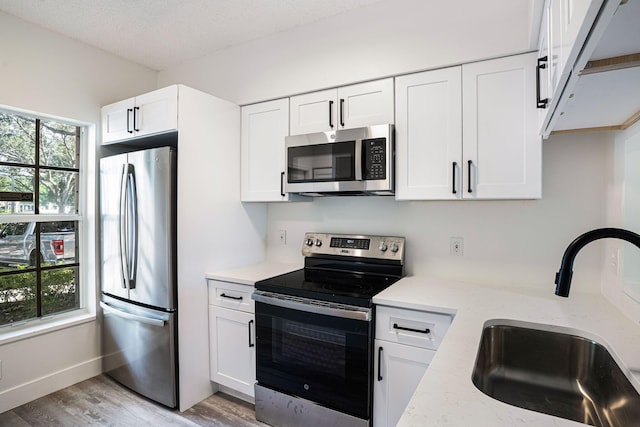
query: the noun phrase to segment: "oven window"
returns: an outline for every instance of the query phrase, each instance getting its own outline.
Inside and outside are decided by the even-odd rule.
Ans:
[[[274,362],[283,366],[292,365],[321,372],[338,377],[344,378],[345,372],[346,337],[344,333],[327,327],[313,326],[300,322],[283,319],[277,319],[277,327],[281,332],[281,339],[276,342],[273,349]]]
[[[301,397],[339,411],[366,419],[370,417],[371,363],[371,322],[322,315],[256,302],[256,340],[257,380],[260,385],[292,395]]]
[[[291,147],[288,148],[288,183],[315,182],[344,181],[351,181],[355,179],[355,141]]]

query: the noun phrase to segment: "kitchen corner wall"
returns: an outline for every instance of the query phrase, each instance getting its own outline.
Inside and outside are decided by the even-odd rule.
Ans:
[[[633,228],[640,213],[636,211],[632,200],[631,205],[625,206],[625,199],[638,192],[640,187],[640,182],[631,180],[632,174],[626,173],[625,166],[631,164],[631,160],[626,158],[628,145],[631,141],[636,150],[639,145],[640,137],[640,121],[633,126],[623,132],[618,132],[615,136],[611,176],[614,181],[607,187],[607,209],[606,214],[607,226],[625,228],[640,234],[640,230]],[[602,271],[602,292],[607,298],[611,302],[636,323],[640,322],[640,301],[637,293],[640,288],[640,278],[625,269],[625,261],[634,261],[638,259],[638,250],[632,245],[618,239],[605,239],[604,244],[604,265]],[[626,291],[629,286],[636,290],[633,297]],[[634,216],[625,219],[625,214]],[[633,251],[629,254],[625,254],[627,250]],[[637,271],[637,265],[634,265],[635,269],[630,271]],[[625,190],[630,193],[625,196]]]
[[[565,247],[578,235],[591,229],[605,226],[606,208],[606,192],[612,183],[611,166],[614,143],[612,134],[590,133],[550,137],[543,145],[543,198],[539,200],[509,201],[429,201],[399,202],[390,197],[337,197],[317,198],[310,203],[269,204],[268,216],[268,254],[272,261],[300,261],[303,236],[305,231],[377,234],[406,237],[406,269],[408,274],[429,276],[480,284],[546,288],[551,294],[555,288],[554,281]],[[604,243],[594,242],[582,250],[574,264],[574,290],[597,292],[600,288]],[[450,240],[452,236],[464,238],[464,256],[450,256]],[[279,230],[287,230],[287,245],[282,245],[279,240]]]

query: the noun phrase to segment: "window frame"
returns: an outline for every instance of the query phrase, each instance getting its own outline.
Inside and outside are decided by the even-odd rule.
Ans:
[[[77,268],[77,289],[79,306],[75,309],[14,322],[0,327],[0,345],[17,340],[86,322],[95,321],[96,315],[96,288],[96,266],[87,261],[95,258],[96,249],[90,246],[88,237],[92,234],[96,235],[95,217],[96,189],[95,178],[96,164],[96,128],[95,124],[0,105],[0,110],[7,114],[13,114],[32,119],[44,121],[53,121],[77,127],[77,143],[78,151],[76,155],[77,167],[76,199],[77,213],[59,214],[39,213],[38,198],[39,189],[37,185],[39,180],[34,175],[34,213],[26,214],[8,214],[0,216],[0,221],[4,223],[29,222],[75,221],[77,225],[76,230],[76,262],[63,266]],[[28,166],[33,167],[36,174],[42,169],[76,172],[70,168],[36,165],[37,156],[33,164]],[[37,266],[42,271],[48,271],[47,267]],[[39,150],[37,141],[35,150]]]

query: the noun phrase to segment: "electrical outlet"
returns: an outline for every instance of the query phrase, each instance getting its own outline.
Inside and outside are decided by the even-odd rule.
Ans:
[[[450,240],[450,255],[455,256],[463,256],[463,238],[461,237],[451,237]]]
[[[280,244],[282,245],[286,245],[286,230],[279,230],[279,236]]]

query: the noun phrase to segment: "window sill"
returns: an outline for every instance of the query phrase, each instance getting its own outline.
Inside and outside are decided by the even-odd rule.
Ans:
[[[53,316],[41,319],[32,320],[16,326],[7,326],[0,329],[0,346],[14,342],[27,339],[82,324],[96,321],[96,314],[84,309],[60,315]]]

